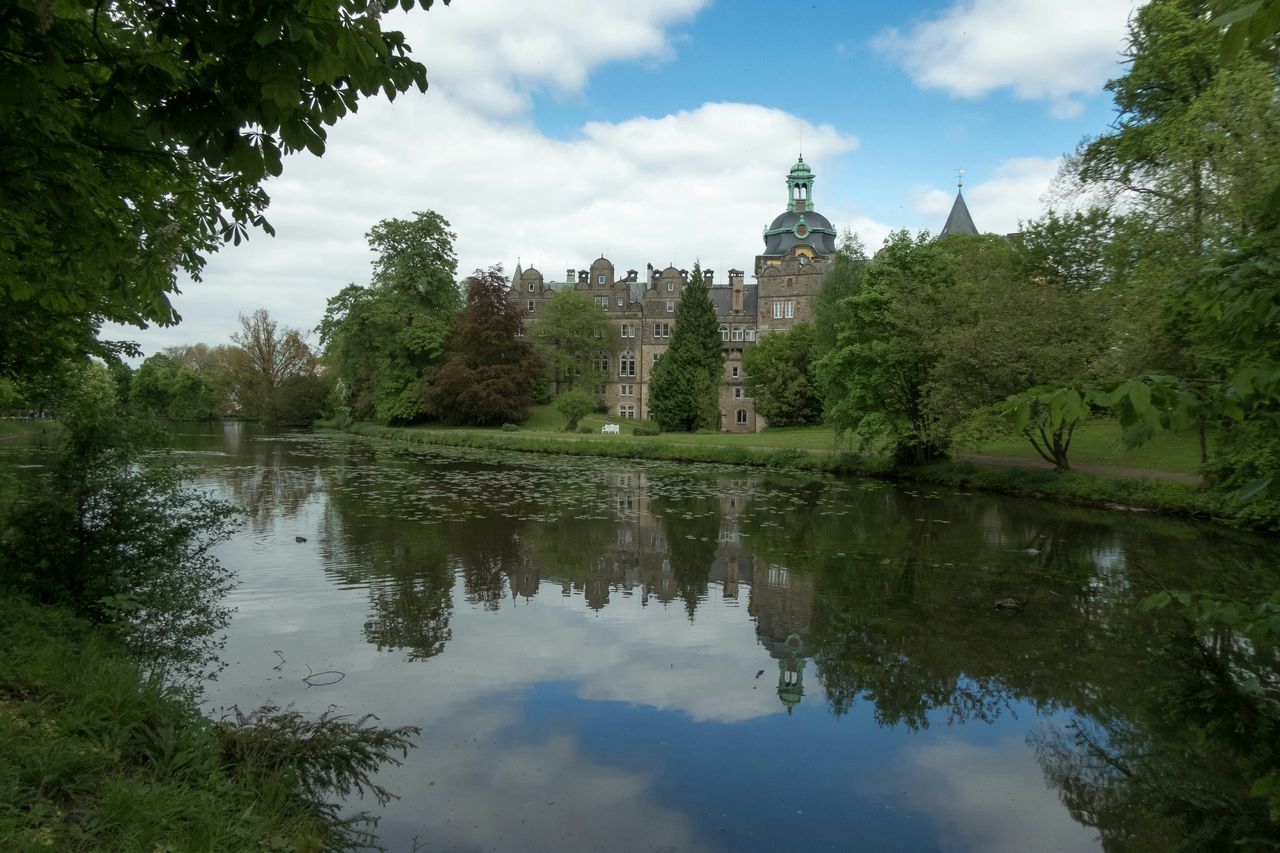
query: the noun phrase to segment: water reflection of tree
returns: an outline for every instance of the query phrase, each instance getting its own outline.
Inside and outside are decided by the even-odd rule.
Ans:
[[[659,520],[667,546],[667,558],[677,595],[683,600],[689,619],[693,619],[698,605],[707,595],[712,567],[719,551],[722,519],[719,493],[705,483],[683,476],[652,479],[649,501],[650,512]]]
[[[400,518],[368,503],[363,488],[352,486],[352,473],[337,466],[325,470],[328,498],[323,519],[320,546],[327,572],[343,585],[363,585],[368,591],[370,610],[364,625],[365,638],[379,649],[402,649],[410,659],[426,659],[440,653],[451,636],[450,625],[453,577],[448,558],[448,550],[439,526]]]
[[[252,530],[259,533],[267,531],[276,517],[292,518],[315,495],[321,484],[321,464],[317,457],[297,453],[291,443],[281,440],[271,441],[244,441],[239,443],[231,465],[208,465],[204,471],[244,513]]]
[[[1162,650],[1158,650],[1142,681],[1113,692],[1118,705],[1114,714],[1075,720],[1065,726],[1043,725],[1029,737],[1048,781],[1057,788],[1076,820],[1098,829],[1108,849],[1169,850],[1275,849],[1280,843],[1280,816],[1269,813],[1267,799],[1251,795],[1253,781],[1280,768],[1280,735],[1276,705],[1280,695],[1276,650],[1259,648],[1236,637],[1189,629],[1170,637]]]

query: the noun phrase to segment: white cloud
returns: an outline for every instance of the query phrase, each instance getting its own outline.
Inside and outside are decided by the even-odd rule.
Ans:
[[[1095,830],[1077,824],[1052,790],[1047,787],[1033,751],[1019,739],[1008,739],[987,747],[949,740],[916,748],[903,755],[896,773],[882,782],[885,790],[903,792],[908,805],[932,818],[946,844],[943,849],[959,849],[990,853],[1048,851],[1067,853],[1099,850],[1101,845]]]
[[[425,58],[432,87],[470,108],[492,115],[512,114],[529,108],[531,92],[545,89],[565,96],[582,92],[592,71],[605,63],[644,60],[661,62],[675,55],[667,29],[693,18],[707,0],[573,0],[531,3],[518,0],[468,0],[450,6],[436,5],[428,14],[388,15],[388,26],[404,30],[417,55]]]
[[[944,90],[955,96],[973,98],[1005,87],[1024,100],[1049,100],[1054,118],[1076,117],[1084,108],[1076,96],[1095,94],[1106,80],[1118,74],[1120,53],[1126,42],[1126,23],[1139,0],[959,0],[935,17],[916,23],[905,30],[888,29],[874,40],[875,47],[901,65],[921,88]]]
[[[1038,217],[1050,207],[1048,196],[1061,165],[1061,158],[1023,157],[1010,159],[999,165],[991,178],[968,183],[964,189],[966,203],[979,231],[985,233],[1010,233],[1018,230],[1019,223]],[[939,223],[932,229],[936,234],[954,202],[955,192],[933,187],[918,187],[909,196],[910,209]]]
[[[813,125],[782,110],[741,103],[714,103],[664,116],[589,123],[570,139],[551,138],[526,122],[497,120],[438,94],[371,102],[333,129],[326,154],[321,160],[303,154],[288,159],[283,177],[269,184],[275,239],[256,234],[247,245],[226,249],[211,259],[202,283],[188,286],[176,303],[185,320],[176,328],[146,332],[110,330],[110,334],[141,339],[148,353],[176,343],[223,342],[236,327],[236,314],[264,307],[286,325],[308,329],[319,323],[326,300],[349,282],[367,282],[371,257],[363,235],[377,221],[431,208],[448,218],[458,235],[459,273],[501,261],[509,270],[518,258],[559,280],[567,267],[582,268],[604,252],[621,270],[674,262],[684,267],[698,258],[721,275],[730,267],[748,269],[760,245],[761,228],[784,207],[786,170],[795,158],[795,140],[803,133],[806,158],[819,174],[818,198],[821,203],[823,162],[857,148],[857,139],[826,125]]]

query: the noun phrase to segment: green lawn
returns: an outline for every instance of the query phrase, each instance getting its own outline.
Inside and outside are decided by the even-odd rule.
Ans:
[[[1126,450],[1121,441],[1121,429],[1114,420],[1093,420],[1084,424],[1075,431],[1069,452],[1071,462],[1196,474],[1201,464],[1198,436],[1195,432],[1161,434],[1141,447]],[[980,456],[1004,456],[1024,458],[1038,458],[1027,440],[1018,435],[987,442],[978,451],[959,449],[960,453],[970,452]]]
[[[1070,453],[1071,462],[1195,474],[1200,466],[1198,440],[1195,433],[1161,435],[1139,449],[1126,450],[1120,442],[1120,427],[1113,421],[1096,419],[1075,430]],[[808,450],[824,452],[849,448],[837,445],[834,431],[826,426],[789,428],[770,428],[756,434],[732,434],[708,431],[697,433],[665,433],[642,440],[667,445],[707,447],[738,447],[762,450]],[[557,438],[582,442],[616,440],[616,436],[601,435],[600,428],[607,423],[619,423],[626,438],[634,424],[640,422],[599,415],[588,416],[580,422],[592,429],[590,433],[567,434],[563,432],[564,419],[549,405],[535,406],[529,419],[521,425],[519,434],[544,438]],[[1039,459],[1027,441],[1021,437],[1012,436],[988,442],[979,448],[956,448],[957,454],[1028,459]],[[430,424],[418,429],[462,433],[494,433],[498,428],[454,427]]]

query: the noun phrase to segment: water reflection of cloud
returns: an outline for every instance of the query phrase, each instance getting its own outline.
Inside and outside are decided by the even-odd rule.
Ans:
[[[1077,824],[1054,792],[1047,788],[1035,755],[1021,739],[1011,738],[986,746],[948,739],[904,751],[898,770],[878,786],[890,790],[897,786],[909,807],[930,817],[938,830],[941,849],[982,853],[1035,853],[1039,851],[1062,853],[1101,850],[1101,842],[1095,830]]]
[[[650,779],[640,773],[599,765],[583,754],[571,738],[557,735],[535,743],[509,743],[504,731],[520,722],[515,708],[482,702],[455,709],[460,712],[425,732],[422,739],[427,744],[411,765],[383,775],[383,781],[402,796],[383,811],[378,833],[381,843],[391,849],[410,849],[415,839],[422,850],[481,850],[562,851],[569,850],[654,851],[696,851],[709,849],[698,840],[693,822],[679,812],[656,803]]]
[[[474,695],[511,690],[548,681],[572,681],[579,684],[578,695],[583,699],[626,702],[685,713],[695,721],[737,722],[783,710],[769,682],[755,681],[755,674],[769,659],[756,642],[754,627],[739,606],[721,606],[714,598],[699,608],[697,621],[691,625],[679,604],[642,606],[638,597],[621,597],[602,612],[585,609],[579,596],[563,597],[546,588],[534,605],[507,609],[500,614],[462,607],[453,615],[453,637],[436,663],[466,675],[452,688]]]

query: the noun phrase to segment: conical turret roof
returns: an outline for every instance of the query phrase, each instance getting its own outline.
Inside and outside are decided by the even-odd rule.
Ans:
[[[975,236],[979,233],[974,223],[966,204],[961,190],[958,190],[957,195],[947,220],[940,233],[939,237],[944,237],[957,234]]]

